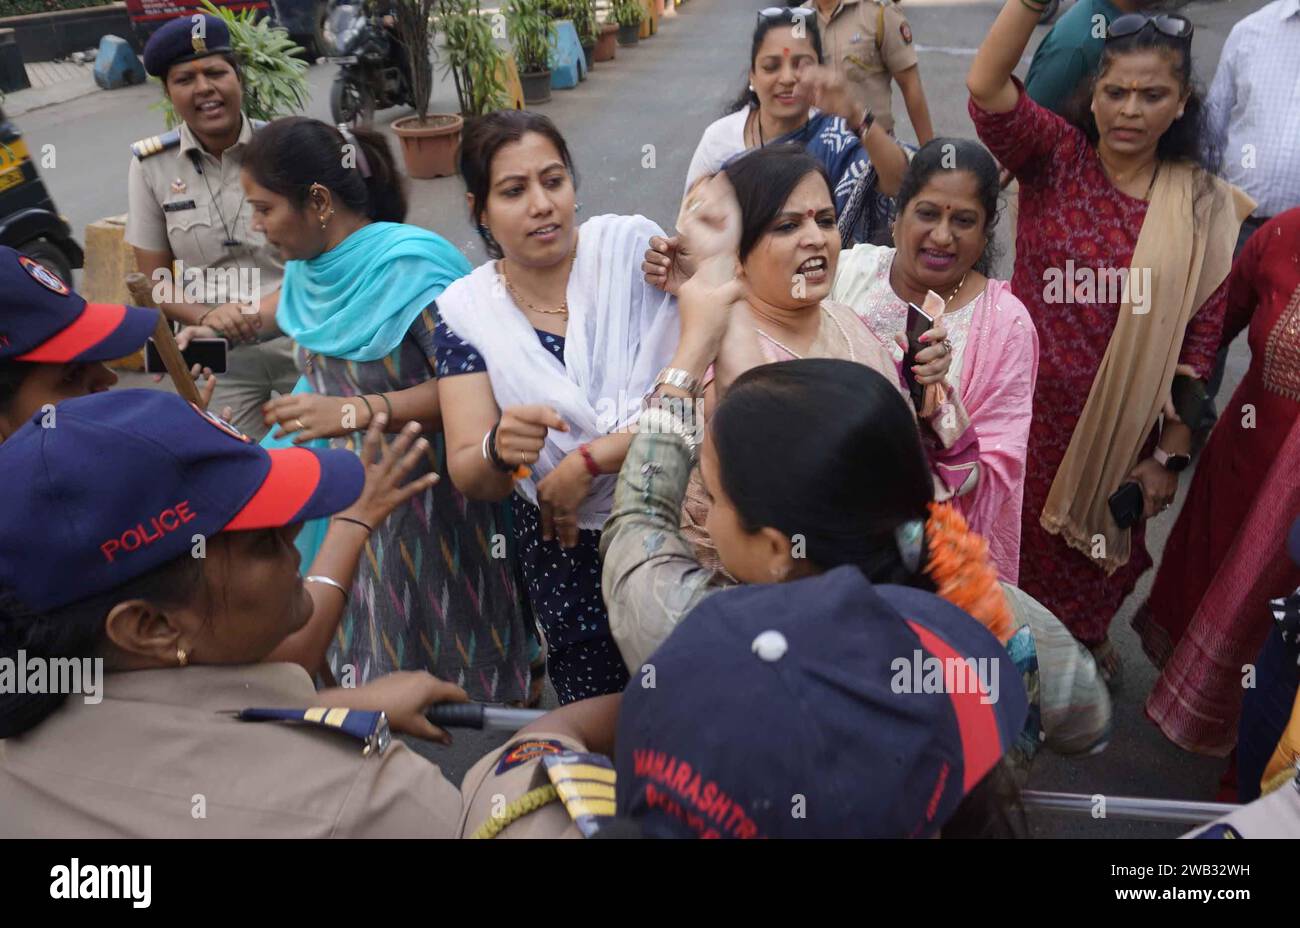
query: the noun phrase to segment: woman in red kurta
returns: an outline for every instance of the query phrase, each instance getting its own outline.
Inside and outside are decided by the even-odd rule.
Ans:
[[[1028,309],[1040,335],[1040,363],[1028,449],[1022,524],[1020,586],[1059,617],[1079,640],[1093,649],[1108,680],[1120,672],[1118,655],[1106,639],[1109,622],[1150,563],[1142,521],[1132,528],[1128,561],[1108,576],[1094,559],[1044,527],[1040,518],[1117,326],[1123,301],[1115,272],[1130,266],[1159,172],[1177,160],[1200,161],[1186,130],[1199,116],[1201,101],[1190,85],[1190,23],[1185,42],[1157,34],[1150,22],[1138,35],[1108,42],[1093,98],[1091,134],[1035,103],[1011,74],[1037,19],[1017,0],[1009,0],[985,41],[967,79],[972,94],[969,109],[981,140],[1019,181],[1019,211],[1013,290]],[[1203,379],[1210,373],[1220,336],[1227,282],[1192,311],[1176,359]],[[1158,433],[1153,428],[1129,477],[1143,486],[1146,518],[1168,507],[1178,479],[1152,460]],[[1190,432],[1175,422],[1161,440],[1166,453],[1186,453]],[[1158,401],[1154,396],[1132,397],[1133,404]],[[1183,144],[1167,145],[1177,132]],[[1109,495],[1119,485],[1099,489]]]
[[[1276,508],[1280,502],[1268,476],[1274,464],[1300,469],[1300,461],[1279,462],[1279,452],[1300,417],[1300,207],[1283,213],[1263,225],[1246,243],[1230,277],[1222,344],[1229,344],[1247,325],[1251,363],[1201,455],[1187,499],[1169,539],[1150,597],[1133,621],[1149,657],[1162,670],[1146,709],[1168,738],[1186,750],[1224,756],[1234,744],[1243,691],[1243,665],[1253,662],[1271,628],[1267,599],[1300,585],[1300,572],[1285,555],[1285,532],[1295,512],[1280,513],[1274,537],[1262,537],[1247,528],[1257,522],[1250,516],[1256,507]],[[1275,582],[1230,610],[1197,608],[1218,598],[1216,591],[1230,581],[1241,561],[1258,560],[1247,575],[1275,574]]]

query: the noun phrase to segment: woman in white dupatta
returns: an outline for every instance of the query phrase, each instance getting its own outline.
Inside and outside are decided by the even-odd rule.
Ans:
[[[434,338],[450,478],[467,497],[492,500],[511,498],[520,563],[535,616],[546,639],[548,668],[560,703],[623,690],[629,676],[610,633],[600,585],[599,533],[611,509],[614,483],[632,436],[627,430],[673,352],[678,332],[676,301],[643,281],[638,262],[652,238],[663,231],[641,216],[599,216],[577,225],[572,163],[565,141],[549,120],[533,113],[506,111],[488,115],[467,126],[460,156],[469,207],[493,259],[449,287],[437,301],[441,320]]]

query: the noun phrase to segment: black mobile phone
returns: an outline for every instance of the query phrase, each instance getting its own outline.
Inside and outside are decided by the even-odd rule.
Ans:
[[[210,369],[214,374],[223,374],[227,372],[228,340],[223,338],[205,338],[192,340],[182,353],[187,370],[197,364],[202,368]],[[146,344],[145,370],[149,373],[166,373],[166,368],[152,336]]]
[[[923,408],[925,387],[918,382],[912,368],[916,362],[916,354],[926,346],[920,341],[921,336],[935,325],[933,318],[915,304],[909,303],[906,327],[906,335],[908,347],[903,360],[902,374],[915,408],[918,412]]]
[[[1179,419],[1190,428],[1194,430],[1200,427],[1208,397],[1208,389],[1203,381],[1184,374],[1177,374],[1173,379],[1171,390],[1172,401]]]
[[[1140,522],[1144,509],[1144,498],[1141,486],[1137,481],[1131,481],[1124,484],[1108,498],[1108,505],[1113,517],[1120,528],[1130,528]]]

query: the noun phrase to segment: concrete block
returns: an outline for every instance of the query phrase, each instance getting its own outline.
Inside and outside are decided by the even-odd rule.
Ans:
[[[568,20],[560,20],[554,23],[551,38],[549,64],[551,71],[551,85],[553,89],[568,89],[576,86],[586,75],[586,62],[574,24]]]
[[[96,56],[94,68],[95,81],[102,89],[113,89],[143,83],[147,77],[141,62],[125,39],[112,35],[105,35],[101,39]]]

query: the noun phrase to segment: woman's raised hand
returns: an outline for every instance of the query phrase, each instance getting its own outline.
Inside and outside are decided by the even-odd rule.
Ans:
[[[741,211],[733,188],[725,173],[720,173],[696,183],[684,200],[677,222],[679,249],[684,248],[691,257],[697,273],[704,272],[710,275],[710,285],[717,286],[735,275],[735,264],[741,236]]]
[[[802,79],[809,88],[813,106],[825,113],[843,118],[849,125],[851,130],[856,130],[864,114],[855,104],[844,77],[836,70],[823,66],[811,66],[803,72]]]
[[[362,442],[361,459],[365,467],[365,481],[360,496],[355,503],[341,514],[358,520],[373,528],[383,521],[395,509],[410,498],[439,482],[439,475],[431,472],[406,483],[407,477],[425,455],[429,446],[428,440],[419,436],[421,428],[418,422],[409,422],[389,444],[385,444],[382,437],[388,419],[385,413],[377,413],[371,423]]]

